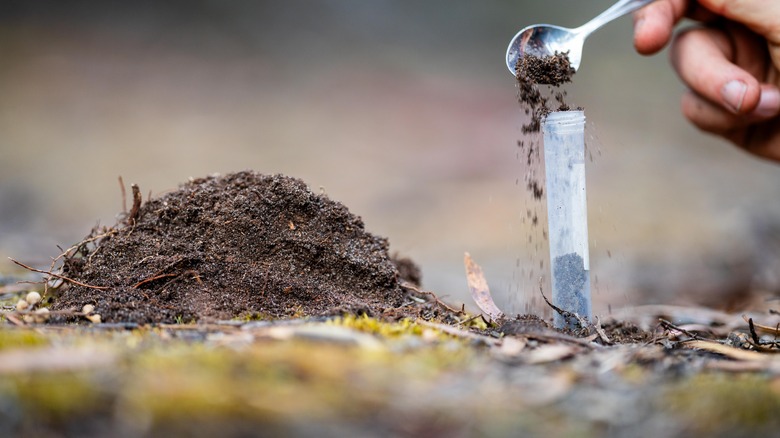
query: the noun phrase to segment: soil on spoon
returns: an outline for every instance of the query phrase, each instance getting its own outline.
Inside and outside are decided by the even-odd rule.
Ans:
[[[554,87],[558,87],[565,83],[571,82],[571,79],[575,72],[566,53],[557,53],[557,54],[544,57],[539,57],[526,55],[520,58],[516,67],[516,74],[518,78],[522,78],[535,84],[549,85]]]
[[[420,270],[408,259],[395,260],[390,255],[388,241],[365,231],[363,222],[343,205],[321,194],[315,194],[300,180],[280,175],[269,176],[247,171],[233,174],[191,180],[176,191],[145,203],[116,227],[93,232],[94,243],[80,245],[76,253],[64,259],[63,275],[93,288],[65,282],[52,310],[78,310],[91,303],[104,322],[162,323],[243,317],[272,318],[350,313],[381,316],[387,312],[396,315],[407,299],[401,284],[404,280],[419,284]]]

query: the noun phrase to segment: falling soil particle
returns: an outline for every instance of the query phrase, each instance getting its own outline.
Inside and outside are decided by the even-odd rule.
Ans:
[[[127,225],[92,233],[105,235],[93,244],[82,244],[77,254],[66,258],[62,274],[87,285],[108,287],[101,291],[66,282],[62,287],[52,310],[75,310],[92,303],[105,322],[129,322],[150,323],[250,317],[272,318],[347,313],[382,315],[384,311],[396,313],[406,300],[401,281],[420,282],[419,269],[407,258],[396,264],[388,252],[388,240],[365,232],[363,222],[343,205],[313,192],[300,180],[280,175],[268,176],[247,171],[228,175],[195,179],[160,198],[146,202]]]
[[[543,94],[540,85],[548,85],[550,89],[557,88],[566,83],[570,82],[575,72],[566,53],[557,53],[543,58],[530,55],[523,56],[519,59],[515,69],[519,90],[519,99],[526,112],[531,118],[530,122],[522,127],[523,133],[540,132],[542,120],[553,110],[549,105],[549,98]],[[566,92],[560,91],[554,94],[559,106],[556,110],[561,111],[569,110],[570,106],[565,101]]]

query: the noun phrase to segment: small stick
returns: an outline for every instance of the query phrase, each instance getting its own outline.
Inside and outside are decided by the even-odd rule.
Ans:
[[[137,184],[132,184],[131,186],[133,198],[133,204],[130,212],[127,218],[126,223],[129,225],[134,225],[137,220],[142,201],[142,197],[139,188]]]
[[[62,248],[58,246],[61,252],[56,258],[52,258],[52,261],[49,272],[53,272],[56,263],[63,257],[68,257],[69,253],[82,247],[83,246],[108,236],[116,233],[118,231],[112,228],[107,230],[103,233],[86,238],[80,242],[70,247],[66,250],[62,250]],[[47,296],[49,288],[49,281],[44,281],[44,291],[43,296]],[[87,258],[89,263],[94,252]],[[93,229],[93,233],[97,233],[97,227]]]
[[[429,327],[450,335],[462,338],[475,340],[483,342],[488,345],[495,345],[501,341],[498,339],[474,333],[444,324],[435,323],[419,319],[414,321],[420,325]]]
[[[612,345],[612,343],[608,337],[607,336],[601,325],[600,320],[598,316],[595,317],[596,320],[596,324],[595,322],[594,327],[601,340],[604,342],[608,345]]]
[[[481,313],[470,317],[463,321],[458,323],[458,325],[464,325],[478,318],[483,317],[483,316]],[[484,321],[484,318],[483,319]]]
[[[708,340],[703,338],[696,334],[680,327],[674,324],[669,321],[662,318],[659,318],[660,323],[664,328],[678,331],[690,337],[695,340]]]
[[[585,329],[589,327],[589,325],[585,319],[577,314],[562,309],[556,306],[551,302],[547,298],[544,294],[540,283],[539,291],[542,296],[544,300],[551,308],[557,312],[562,316],[568,320],[573,318],[579,324],[582,329]]]
[[[121,175],[118,175],[118,180],[120,187],[122,198],[122,212],[125,216],[127,213],[126,192],[125,185],[123,179]]]
[[[454,309],[439,299],[435,293],[430,291],[423,291],[409,283],[405,282],[400,285],[400,286],[405,289],[413,291],[420,294],[432,296],[438,306],[439,305],[449,311],[457,315],[465,314],[465,303],[460,310]]]
[[[143,280],[139,282],[132,286],[132,288],[137,288],[147,283],[160,279],[173,277],[176,278],[188,274],[193,274],[193,278],[200,284],[202,283],[200,276],[198,272],[194,270],[188,270],[178,273],[173,273],[156,275],[152,277]]]
[[[757,334],[755,328],[752,317],[751,319],[750,317],[748,320],[750,334],[755,344],[759,345],[761,344],[760,339]]]
[[[30,271],[47,275],[67,281],[76,285],[92,289],[101,290],[105,290],[110,288],[106,286],[95,286],[83,283],[60,274],[57,274],[53,272],[47,271],[42,270],[30,267],[9,257],[9,260],[21,267]]]
[[[25,323],[17,318],[12,314],[11,315],[10,313],[5,315],[6,319],[12,323],[17,326],[23,326],[26,324]]]
[[[171,277],[176,277],[180,275],[182,275],[178,273],[172,273],[168,274],[163,274],[151,277],[143,280],[133,285],[132,288],[136,289],[145,284],[159,279]]]

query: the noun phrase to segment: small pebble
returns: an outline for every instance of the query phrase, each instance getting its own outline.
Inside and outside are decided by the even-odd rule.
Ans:
[[[98,314],[92,314],[85,317],[93,323],[98,324],[102,322],[101,316]]]
[[[50,313],[48,308],[41,308],[36,310],[33,314],[28,314],[23,316],[23,321],[28,324],[37,323],[43,323],[47,321],[50,317]]]
[[[16,303],[16,307],[15,305],[17,311],[23,311],[29,308],[29,303],[25,300],[21,299]]]
[[[50,312],[48,308],[39,308],[41,309],[37,309],[35,312],[36,315],[40,315],[45,320],[49,318],[50,314]]]
[[[27,303],[33,306],[41,301],[41,296],[38,292],[34,291],[32,291],[27,294],[25,299]]]
[[[83,306],[82,311],[83,314],[88,315],[94,312],[95,307],[91,304],[87,304]]]

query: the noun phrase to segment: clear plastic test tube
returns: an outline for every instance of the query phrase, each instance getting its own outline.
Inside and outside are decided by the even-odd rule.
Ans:
[[[590,272],[588,242],[584,141],[585,116],[583,111],[559,111],[550,113],[543,122],[545,164],[552,292],[553,305],[591,320]],[[553,322],[556,328],[575,327],[577,322],[568,320],[556,312]]]

